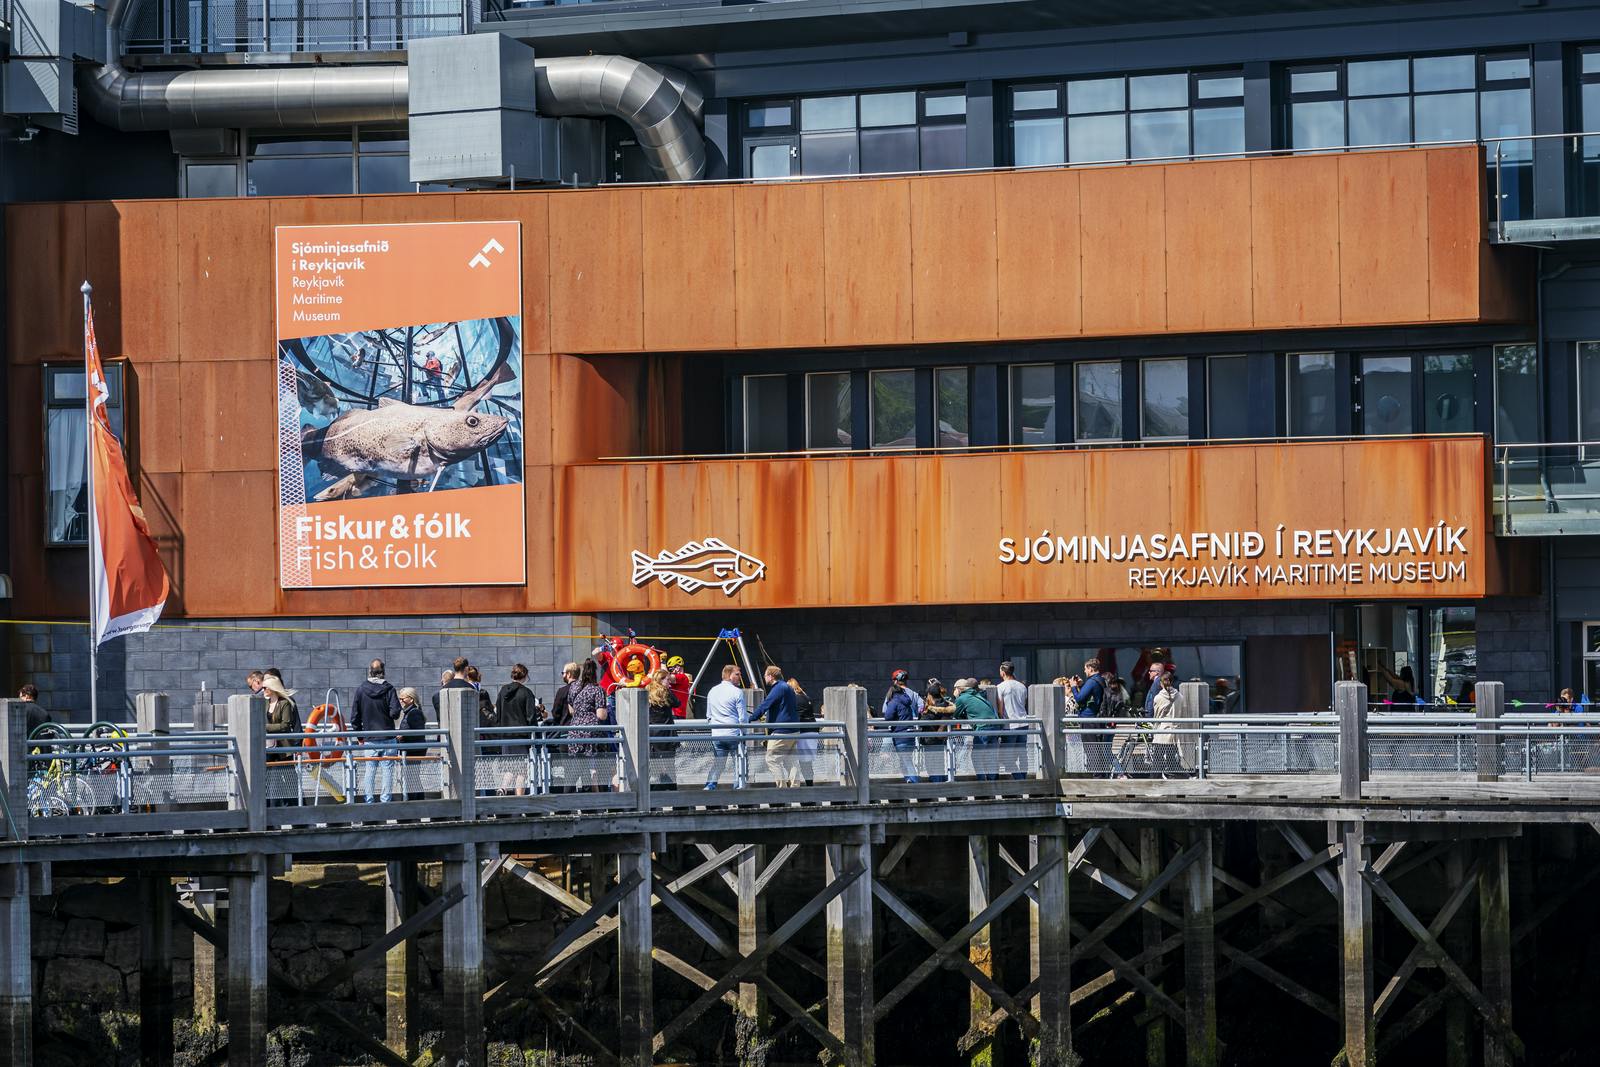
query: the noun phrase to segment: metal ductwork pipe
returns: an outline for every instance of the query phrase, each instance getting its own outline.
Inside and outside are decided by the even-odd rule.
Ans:
[[[84,99],[89,113],[100,123],[125,131],[244,127],[263,128],[298,128],[407,121],[408,68],[400,65],[197,70],[131,73],[122,66],[125,23],[136,0],[111,0],[107,13],[107,63],[83,76]],[[536,59],[538,113],[552,117],[617,117],[631,126],[651,167],[667,181],[689,181],[703,176],[706,158],[700,123],[704,98],[686,73],[619,56]]]

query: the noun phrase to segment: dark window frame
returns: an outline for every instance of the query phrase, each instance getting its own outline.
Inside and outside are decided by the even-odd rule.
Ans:
[[[1132,160],[1133,115],[1185,111],[1188,151],[1180,156],[1140,157],[1139,162],[1195,158],[1195,116],[1197,112],[1237,108],[1243,110],[1245,75],[1242,67],[1223,66],[1214,68],[1174,69],[1079,75],[1044,80],[1034,79],[1008,83],[1004,88],[1004,118],[1008,132],[1015,130],[1016,121],[1059,118],[1061,122],[1063,165],[1072,165],[1068,118],[1122,114],[1124,157]],[[1187,82],[1187,102],[1181,106],[1133,107],[1131,79],[1184,74]],[[1070,83],[1119,79],[1123,82],[1122,107],[1115,109],[1069,113],[1067,98]],[[1016,93],[1051,88],[1056,92],[1056,107],[1019,110],[1015,107]],[[1201,82],[1218,78],[1239,78],[1239,95],[1203,98],[1198,94]],[[1007,158],[1015,165],[1015,136],[1013,132],[1007,139]]]
[[[87,483],[87,412],[84,400],[61,401],[52,399],[54,378],[74,376],[85,378],[87,369],[82,361],[69,362],[47,362],[41,365],[42,402],[41,445],[43,504],[43,543],[46,548],[87,548],[88,539],[59,539],[51,536],[49,499],[51,488],[49,433],[50,411],[55,410],[77,410],[85,413],[84,435],[80,443],[85,455],[86,464],[83,484]],[[107,406],[109,411],[114,410],[120,418],[113,420],[113,430],[122,446],[131,473],[137,470],[137,464],[131,461],[129,422],[131,406],[128,402],[129,364],[126,359],[107,359],[103,364],[110,388]],[[121,421],[120,429],[114,424]]]

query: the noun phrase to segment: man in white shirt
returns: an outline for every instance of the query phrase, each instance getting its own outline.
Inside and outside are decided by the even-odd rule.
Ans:
[[[729,664],[722,669],[722,680],[707,693],[707,721],[713,725],[712,738],[713,757],[704,790],[717,790],[718,780],[729,759],[737,751],[740,728],[750,719],[739,666]]]
[[[1004,660],[999,666],[1001,681],[996,690],[998,709],[1001,717],[1008,720],[1018,720],[1028,718],[1026,686],[1015,678],[1013,662]],[[1013,747],[1004,762],[1011,767],[1013,779],[1023,779],[1026,775],[1026,758],[1025,737],[1009,736],[1002,739],[1002,743]],[[1011,730],[1024,729],[1026,724],[1012,721],[1008,724]]]

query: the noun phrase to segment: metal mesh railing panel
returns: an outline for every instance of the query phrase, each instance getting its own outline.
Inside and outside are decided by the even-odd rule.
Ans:
[[[952,733],[946,738],[897,738],[892,735],[871,737],[868,744],[868,771],[871,778],[890,780],[912,778],[925,779],[943,776],[976,777],[1024,775],[1032,778],[1039,773],[1041,758],[1039,741],[1036,735],[1020,731],[998,730]]]

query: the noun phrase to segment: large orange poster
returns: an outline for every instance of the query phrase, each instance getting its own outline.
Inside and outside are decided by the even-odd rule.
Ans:
[[[279,528],[280,580],[283,588],[497,584],[525,582],[520,227],[515,221],[280,227],[274,232],[280,456]]]

